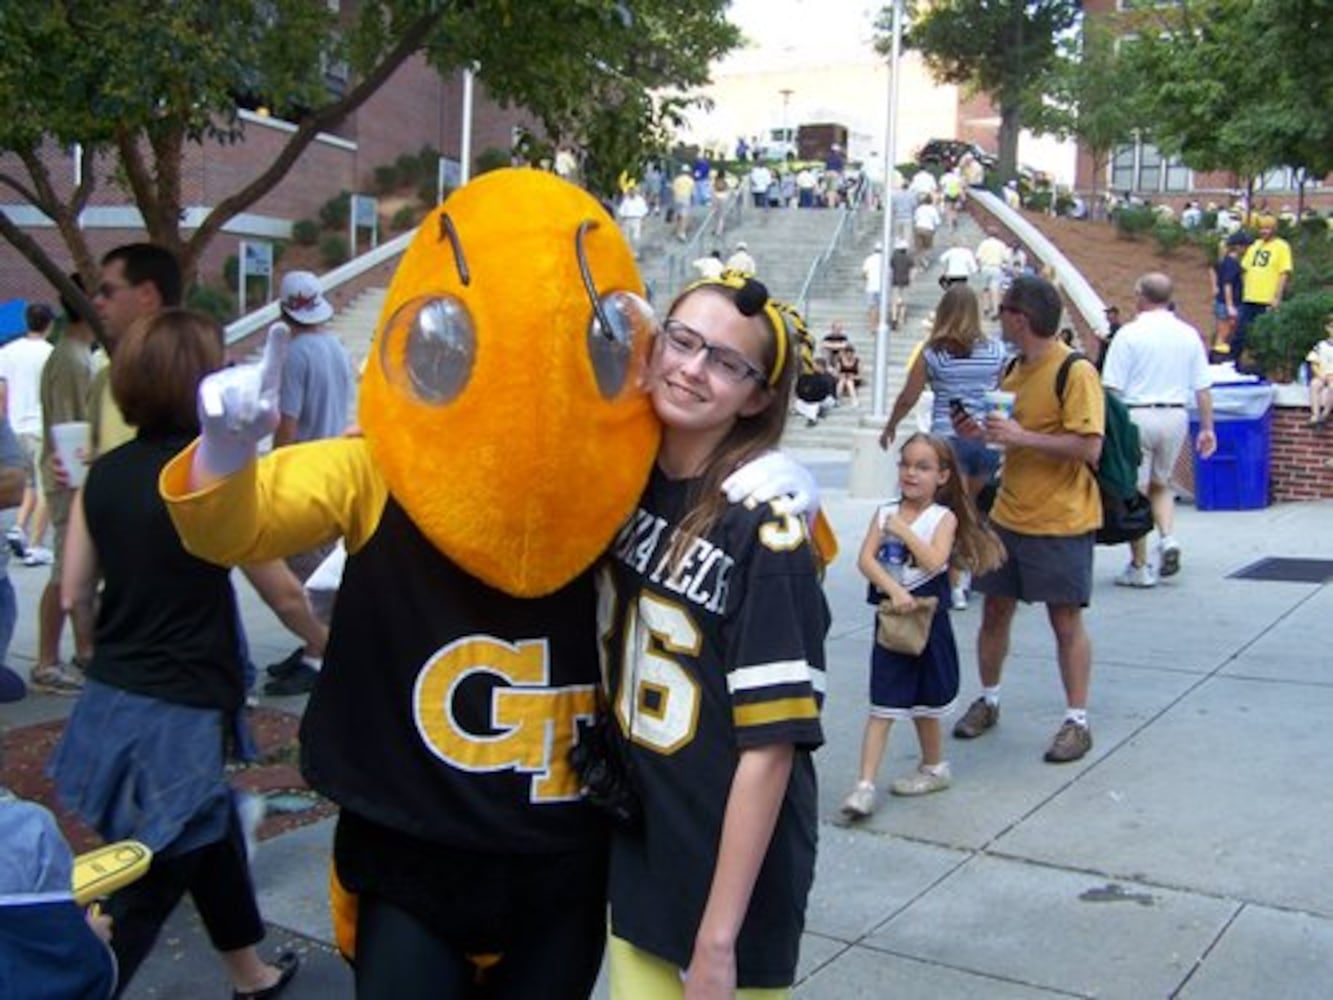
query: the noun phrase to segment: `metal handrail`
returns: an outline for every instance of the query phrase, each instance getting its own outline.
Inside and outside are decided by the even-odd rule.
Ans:
[[[854,238],[854,234],[860,222],[860,211],[870,184],[860,184],[850,206],[843,210],[843,215],[825,248],[813,259],[796,299],[797,308],[808,326],[812,323],[809,306],[810,295],[815,284],[822,276],[828,263],[836,252],[842,248],[846,240]]]
[[[320,276],[321,288],[327,293],[405,252],[418,231],[414,228]],[[280,318],[279,303],[274,300],[225,326],[225,344],[229,346],[246,338]]]

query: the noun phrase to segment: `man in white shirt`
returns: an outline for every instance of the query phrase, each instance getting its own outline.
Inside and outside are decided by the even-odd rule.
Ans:
[[[872,330],[877,328],[880,299],[882,292],[882,244],[877,242],[873,250],[864,260],[862,266],[866,304],[868,312],[867,326]]]
[[[941,270],[940,284],[943,289],[955,284],[965,284],[971,276],[977,274],[979,270],[978,262],[971,249],[961,246],[954,246],[944,251],[940,258]]]
[[[622,198],[617,212],[627,239],[633,251],[635,258],[639,258],[643,220],[649,213],[648,203],[637,185],[631,185]]]
[[[989,319],[997,315],[998,295],[1006,266],[1009,260],[1009,249],[993,230],[988,229],[987,234],[979,243],[975,254],[979,268],[981,287],[981,296],[984,314]]]
[[[745,275],[753,276],[756,272],[757,266],[755,261],[748,251],[748,244],[744,241],[738,241],[733,252],[726,262],[726,269]]]
[[[26,476],[23,498],[16,517],[16,522],[7,537],[11,550],[28,565],[43,565],[52,562],[51,551],[41,545],[47,526],[47,511],[37,478],[42,436],[42,416],[40,388],[42,370],[53,349],[47,338],[54,316],[51,306],[33,302],[25,311],[27,334],[0,349],[0,413],[6,414],[20,446]]]
[[[1138,316],[1119,330],[1109,348],[1102,375],[1103,385],[1125,404],[1140,433],[1142,457],[1138,486],[1149,495],[1160,536],[1158,570],[1147,564],[1147,536],[1131,543],[1131,563],[1115,581],[1117,585],[1141,588],[1155,587],[1159,579],[1179,572],[1182,551],[1173,536],[1174,497],[1170,484],[1171,473],[1188,432],[1188,405],[1191,395],[1196,399],[1200,428],[1194,447],[1202,458],[1209,458],[1216,450],[1209,376],[1204,342],[1198,331],[1181,320],[1171,311],[1172,281],[1166,274],[1151,272],[1140,277],[1135,287]]]
[[[914,213],[913,222],[918,265],[923,269],[929,266],[929,252],[933,246],[934,236],[941,223],[939,212],[931,200],[927,199],[920,203]]]

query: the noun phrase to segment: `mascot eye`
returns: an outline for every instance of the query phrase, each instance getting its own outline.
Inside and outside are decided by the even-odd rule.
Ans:
[[[624,389],[637,359],[642,360],[645,351],[635,349],[650,343],[655,323],[651,307],[640,297],[628,292],[612,292],[600,298],[587,334],[588,349],[600,394],[607,399],[613,399]]]
[[[459,395],[469,380],[475,359],[476,339],[470,314],[464,304],[454,297],[423,296],[410,300],[400,307],[389,321],[381,341],[380,356],[382,369],[394,385],[407,390],[422,401],[431,404],[448,403]]]

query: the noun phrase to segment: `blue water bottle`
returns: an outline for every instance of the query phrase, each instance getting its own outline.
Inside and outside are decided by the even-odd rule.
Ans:
[[[885,567],[889,574],[895,581],[902,582],[907,558],[907,550],[904,542],[895,535],[888,535],[882,542],[877,553],[877,559]],[[885,521],[897,511],[897,505],[893,505],[886,512]]]

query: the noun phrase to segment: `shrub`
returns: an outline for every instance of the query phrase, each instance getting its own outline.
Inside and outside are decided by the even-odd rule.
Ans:
[[[350,216],[350,192],[344,190],[324,203],[319,210],[319,217],[325,228],[337,230],[346,229]]]
[[[1247,331],[1246,346],[1260,368],[1273,380],[1290,380],[1312,348],[1324,336],[1323,327],[1328,318],[1333,315],[1333,291],[1325,290],[1294,295],[1282,303],[1281,308],[1264,313],[1255,319]]]
[[[424,144],[418,151],[416,155],[420,177],[436,177],[438,170],[438,163],[441,155],[439,150],[430,144]]]
[[[377,193],[383,195],[389,194],[396,190],[404,180],[398,166],[394,164],[385,164],[374,168],[373,174],[374,178],[374,186]]]
[[[293,239],[299,244],[305,246],[313,246],[318,242],[320,231],[320,224],[312,219],[300,219],[293,224],[292,231]]]
[[[438,205],[440,200],[438,186],[438,181],[436,177],[421,180],[417,190],[417,196],[420,204],[429,210],[434,208]]]
[[[421,160],[414,154],[404,153],[397,158],[394,164],[394,169],[400,186],[416,185],[422,177]]]
[[[1126,205],[1119,208],[1115,214],[1115,223],[1119,234],[1131,238],[1151,231],[1157,221],[1156,215],[1150,205]]]
[[[394,213],[390,222],[391,229],[395,232],[403,232],[415,227],[419,219],[418,208],[411,204],[405,204]]]
[[[1152,237],[1157,244],[1159,255],[1170,256],[1187,238],[1187,231],[1176,220],[1162,219],[1155,223],[1151,230]]]
[[[1045,212],[1050,208],[1054,197],[1051,191],[1047,190],[1036,190],[1027,195],[1023,202],[1025,208],[1035,212]]]
[[[319,247],[320,259],[325,266],[331,268],[346,262],[349,256],[348,242],[347,238],[337,233],[328,233],[320,240]]]
[[[475,170],[474,175],[480,175],[498,169],[510,166],[510,152],[496,147],[488,147],[475,157]]]
[[[236,306],[232,295],[224,289],[202,285],[196,285],[190,289],[186,297],[186,307],[210,315],[220,323],[225,324],[235,318]]]

